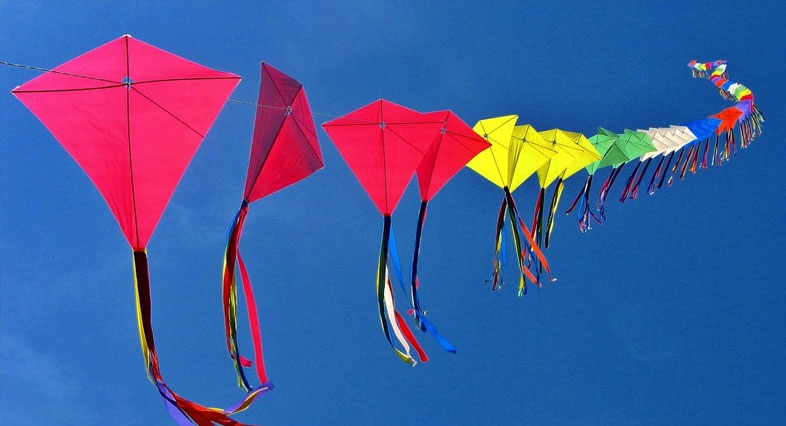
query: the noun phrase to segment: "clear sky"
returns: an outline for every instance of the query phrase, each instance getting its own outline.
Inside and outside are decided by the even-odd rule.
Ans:
[[[784,101],[783,78],[786,8],[781,2],[542,2],[274,2],[53,2],[1,0],[0,60],[51,68],[125,33],[209,67],[244,76],[231,98],[254,102],[259,82],[259,63],[263,60],[303,82],[314,112],[342,115],[381,97],[420,111],[451,109],[471,125],[483,118],[515,113],[541,131],[556,127],[592,135],[598,125],[614,130],[678,124],[707,116],[729,106],[707,80],[692,79],[686,62],[726,59],[731,78],[751,88],[766,119],[764,135],[722,167],[691,174],[669,189],[622,204],[610,200],[607,223],[582,236],[573,217],[559,215],[548,256],[559,280],[518,299],[512,284],[494,293],[488,283],[500,190],[470,170],[462,170],[431,202],[420,261],[421,298],[430,318],[459,351],[447,354],[426,334],[421,339],[432,361],[409,368],[393,354],[379,329],[374,284],[382,219],[323,131],[318,130],[326,166],[312,177],[252,205],[241,245],[257,293],[268,374],[277,387],[236,419],[260,425],[555,424],[770,424],[786,417],[786,279],[784,275]],[[6,425],[174,425],[145,374],[137,336],[130,250],[108,207],[84,173],[31,113],[9,91],[40,73],[3,66],[0,70],[2,133],[0,140],[0,420]],[[186,172],[148,246],[152,273],[153,321],[163,376],[180,395],[211,406],[228,406],[241,397],[224,345],[220,293],[220,274],[225,232],[241,200],[254,114],[253,107],[227,103]],[[393,218],[401,252],[409,258],[419,202],[413,182]],[[527,218],[534,205],[538,186],[530,180],[513,194]],[[584,182],[582,171],[566,182],[565,206]],[[505,278],[514,282],[516,271],[509,266]],[[240,343],[250,347],[244,325]]]

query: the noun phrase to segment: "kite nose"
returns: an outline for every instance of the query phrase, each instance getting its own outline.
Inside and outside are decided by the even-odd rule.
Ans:
[[[130,91],[131,84],[133,84],[135,82],[127,75],[121,80],[122,84],[126,85],[128,91],[129,89]]]

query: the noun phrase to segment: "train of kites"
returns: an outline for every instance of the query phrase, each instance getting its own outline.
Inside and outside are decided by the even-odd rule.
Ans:
[[[224,257],[222,291],[227,348],[245,397],[227,409],[206,407],[179,396],[162,380],[151,325],[151,301],[146,245],[179,180],[204,137],[241,77],[210,69],[125,35],[44,73],[11,91],[30,109],[81,166],[104,197],[132,248],[139,332],[148,378],[157,388],[170,415],[179,425],[243,425],[228,416],[248,407],[260,395],[272,389],[264,367],[258,317],[248,273],[238,249],[249,204],[305,178],[324,166],[313,118],[302,84],[263,62],[248,170],[242,202],[229,230]],[[581,232],[606,220],[604,207],[613,186],[627,163],[634,163],[618,200],[635,199],[644,186],[649,194],[691,171],[720,165],[760,134],[764,119],[755,104],[751,90],[728,79],[725,61],[702,63],[691,61],[688,65],[694,76],[710,79],[724,98],[737,103],[712,116],[676,125],[616,133],[602,128],[593,136],[557,129],[538,131],[528,124],[517,124],[517,115],[482,119],[471,128],[450,111],[421,113],[382,99],[321,125],[384,218],[376,282],[379,315],[384,335],[401,361],[413,365],[412,347],[421,361],[429,360],[404,317],[396,310],[389,266],[405,295],[407,291],[391,225],[391,215],[412,177],[416,172],[421,198],[409,284],[410,310],[415,328],[432,335],[445,351],[456,351],[424,314],[418,296],[418,253],[428,203],[451,177],[466,165],[500,188],[502,199],[497,219],[491,288],[501,286],[500,271],[505,265],[505,223],[510,223],[519,272],[519,296],[526,292],[528,282],[537,285],[553,278],[543,250],[548,246],[565,179],[584,169],[587,180],[565,213],[576,212]],[[238,272],[246,300],[254,361],[242,356],[238,347],[236,317]],[[536,175],[540,189],[531,226],[526,225],[511,193],[532,175]],[[592,209],[590,197],[594,174],[606,166],[612,168]],[[252,385],[245,369],[254,367],[259,385]],[[546,189],[553,184],[553,194],[546,209]]]

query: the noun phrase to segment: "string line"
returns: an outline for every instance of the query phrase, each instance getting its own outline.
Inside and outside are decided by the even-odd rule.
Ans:
[[[107,82],[117,83],[117,82],[110,80],[94,77],[78,74],[61,71],[39,67],[24,64],[20,64],[4,61],[0,61],[0,65],[4,65],[14,67],[44,72],[48,72],[75,77]],[[247,101],[232,99],[228,99],[228,102],[237,104],[281,110],[285,110],[288,108],[278,106],[261,104]],[[312,111],[312,115],[333,118],[342,118],[342,116],[332,114],[316,112]],[[346,118],[355,121],[373,124],[377,124],[377,122],[365,120]]]

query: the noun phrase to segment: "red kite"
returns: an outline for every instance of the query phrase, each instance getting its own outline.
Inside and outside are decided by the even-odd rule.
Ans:
[[[307,177],[324,166],[312,115],[302,84],[267,64],[261,63],[261,80],[248,170],[242,204],[230,227],[225,252],[222,288],[225,329],[228,349],[235,365],[239,386],[248,392],[252,391],[242,367],[250,367],[251,363],[240,356],[237,342],[236,325],[236,292],[235,263],[239,266],[246,299],[255,357],[257,375],[263,386],[269,385],[264,366],[257,310],[247,272],[239,252],[239,243],[243,226],[248,210],[248,204],[301,180]]]
[[[205,407],[180,397],[165,384],[159,369],[151,322],[151,304],[146,245],[182,174],[229,96],[240,80],[240,76],[207,68],[125,35],[65,63],[14,89],[12,93],[32,111],[84,170],[105,199],[133,250],[137,313],[140,339],[149,379],[156,385],[171,416],[181,425],[192,423],[202,426],[214,424],[237,425],[228,415],[246,408],[256,396],[270,389],[265,386],[250,393],[238,404],[227,410]]]
[[[412,344],[424,363],[428,359],[401,316],[395,309],[392,287],[388,275],[388,254],[391,231],[391,216],[406,187],[445,121],[383,100],[379,100],[344,116],[323,124],[324,128],[345,161],[383,216],[383,234],[377,273],[377,287],[378,309],[383,332],[396,353],[405,363],[414,364],[408,343]],[[404,351],[397,349],[390,336],[388,321]]]
[[[480,152],[491,146],[488,142],[478,135],[465,123],[457,116],[450,111],[440,111],[427,114],[444,123],[442,127],[424,156],[417,169],[417,175],[421,199],[412,265],[411,276],[411,284],[413,311],[416,324],[423,332],[429,331],[446,351],[455,353],[456,349],[438,333],[437,329],[426,319],[418,297],[419,282],[417,276],[421,237],[426,215],[427,205],[433,196],[463,167]]]

